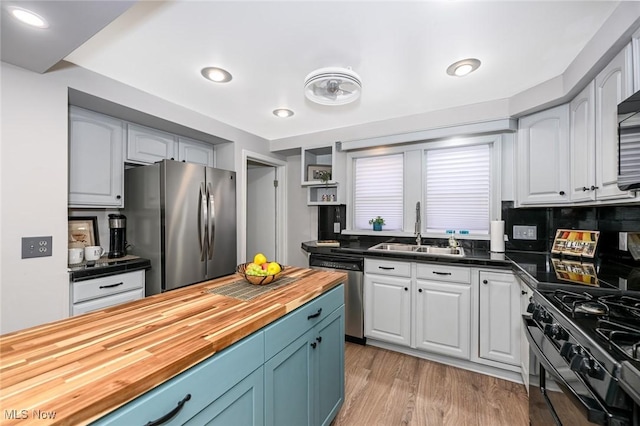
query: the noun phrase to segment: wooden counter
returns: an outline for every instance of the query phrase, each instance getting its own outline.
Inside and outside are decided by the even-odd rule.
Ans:
[[[347,274],[292,267],[287,267],[283,273],[298,280],[246,302],[207,292],[211,288],[227,284],[239,279],[237,274],[183,288],[122,305],[0,336],[0,424],[51,424],[70,425],[85,424],[106,414],[301,306],[344,281]]]

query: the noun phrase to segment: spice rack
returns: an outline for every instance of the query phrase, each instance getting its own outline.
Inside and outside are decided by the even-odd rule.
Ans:
[[[585,230],[557,229],[552,248],[551,253],[573,256],[594,258],[600,234],[600,231]]]

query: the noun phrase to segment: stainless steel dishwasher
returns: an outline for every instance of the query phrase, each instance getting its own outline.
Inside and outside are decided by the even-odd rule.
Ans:
[[[364,263],[363,257],[326,254],[310,254],[309,261],[309,267],[312,269],[346,272],[348,277],[344,284],[345,294],[345,339],[348,341],[365,345],[364,328],[363,297]]]

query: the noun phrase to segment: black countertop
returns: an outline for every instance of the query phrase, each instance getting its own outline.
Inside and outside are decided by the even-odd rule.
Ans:
[[[71,281],[75,282],[102,277],[144,269],[151,269],[151,264],[149,259],[142,258],[135,256],[127,256],[119,259],[109,259],[104,257],[94,263],[86,262],[76,265],[69,265],[69,272]]]
[[[371,258],[385,258],[421,262],[437,262],[470,266],[478,266],[510,269],[530,287],[535,288],[540,284],[570,286],[575,290],[591,288],[616,289],[627,291],[640,291],[640,268],[619,263],[615,259],[603,258],[592,259],[565,257],[543,252],[508,251],[504,253],[492,253],[485,248],[464,247],[465,257],[456,257],[395,252],[368,251],[369,248],[378,243],[369,241],[340,241],[340,247],[318,247],[315,241],[302,242],[302,249],[311,254],[320,254],[338,256],[357,256]]]

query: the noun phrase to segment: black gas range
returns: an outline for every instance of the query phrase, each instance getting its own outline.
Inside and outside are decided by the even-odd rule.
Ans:
[[[529,263],[520,264],[522,258],[516,261],[526,272],[528,282],[534,281],[534,294],[528,309],[530,316],[523,318],[528,335],[533,362],[530,380],[530,417],[532,425],[559,424],[639,425],[640,421],[640,276],[639,270],[605,259],[598,259],[594,262],[561,258],[544,255],[534,260],[528,256]]]

